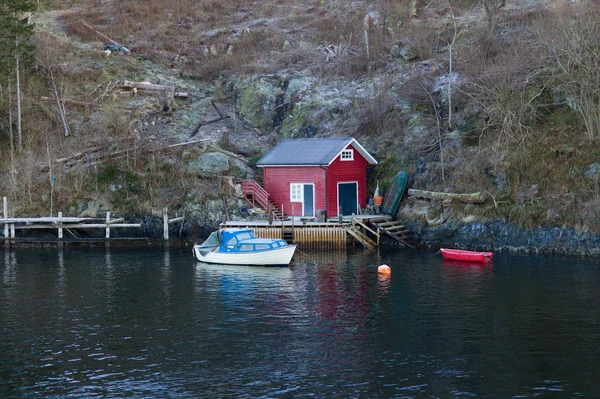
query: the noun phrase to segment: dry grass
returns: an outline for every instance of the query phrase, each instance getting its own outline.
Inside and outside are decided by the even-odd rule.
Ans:
[[[24,80],[26,144],[24,153],[18,155],[11,169],[5,162],[2,171],[10,178],[0,181],[0,190],[16,201],[21,196],[24,210],[48,214],[50,191],[55,209],[65,209],[77,199],[90,195],[110,199],[124,207],[136,203],[139,209],[182,200],[178,194],[168,199],[169,194],[204,189],[199,181],[162,161],[169,154],[131,154],[102,161],[96,168],[53,168],[56,183],[52,190],[49,172],[38,172],[48,159],[75,153],[91,145],[89,139],[114,143],[106,152],[130,149],[134,115],[118,111],[119,105],[91,112],[68,109],[69,116],[87,127],[77,137],[63,138],[55,104],[39,99],[53,96],[44,68],[55,67],[61,95],[84,101],[96,100],[108,81],[130,74],[144,76],[134,57],[103,59],[99,52],[105,40],[81,23],[82,19],[131,50],[138,56],[211,82],[226,73],[242,75],[289,70],[325,78],[364,78],[368,72],[364,38],[366,10],[378,12],[379,18],[367,27],[372,74],[382,77],[390,65],[401,63],[388,57],[392,44],[412,44],[421,60],[431,59],[431,68],[423,73],[432,81],[447,65],[445,46],[452,27],[449,23],[449,3],[456,16],[464,16],[479,6],[477,0],[419,2],[419,21],[411,20],[411,0],[376,0],[370,3],[333,0],[220,1],[216,0],[138,0],[114,2],[81,0],[79,9],[60,18],[67,32],[87,44],[77,48],[48,34],[38,35],[37,71]],[[538,74],[544,64],[550,65],[548,44],[562,35],[556,14],[543,9],[499,14],[495,32],[484,26],[465,25],[455,52],[455,67],[461,78],[477,84],[461,86],[454,103],[465,124],[470,123],[475,145],[463,146],[464,140],[443,136],[446,183],[441,183],[435,119],[430,100],[424,91],[379,92],[350,110],[353,131],[362,139],[380,145],[379,151],[397,168],[400,152],[414,170],[420,162],[427,166],[416,182],[424,187],[463,192],[486,190],[498,197],[498,208],[480,211],[529,224],[542,223],[582,225],[581,215],[586,215],[586,223],[600,229],[600,192],[598,185],[582,178],[582,171],[600,156],[597,141],[584,142],[576,122],[559,128],[548,126],[551,116],[543,88],[550,77]],[[562,7],[557,11],[561,21],[581,20],[581,15],[599,15],[594,5],[582,4]],[[114,165],[117,191],[98,181],[107,165]],[[411,139],[409,119],[417,114],[421,119],[415,123],[423,128],[422,135]],[[411,103],[414,114],[408,115],[394,106],[400,99]],[[93,61],[94,67],[59,60],[75,60],[80,56]],[[423,65],[419,62],[402,65],[418,74]],[[563,151],[560,143],[573,143],[574,150]],[[4,140],[0,149],[4,160],[9,149]],[[443,103],[443,94],[434,92],[436,101]],[[332,45],[337,55],[325,52]],[[540,100],[529,101],[538,93]],[[400,141],[406,148],[394,147]],[[285,40],[291,44],[283,51]],[[563,75],[564,83],[571,77]]]

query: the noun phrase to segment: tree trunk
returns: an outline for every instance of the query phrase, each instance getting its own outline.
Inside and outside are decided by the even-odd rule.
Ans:
[[[53,73],[52,68],[49,68],[50,75],[57,106],[63,127],[64,131],[64,135],[67,136],[69,135],[69,130],[68,125],[66,119],[64,107],[60,99],[57,88]]]
[[[411,3],[411,18],[417,18],[418,16],[418,0],[412,0]]]
[[[447,88],[448,104],[448,130],[452,130],[453,127],[452,122],[452,115],[453,117],[452,108],[452,88],[453,66],[453,51],[457,36],[458,31],[457,28],[456,21],[450,1],[448,0],[448,5],[450,9],[454,30],[452,41],[448,46],[449,54],[449,65],[448,84]]]
[[[9,76],[8,86],[9,108],[9,137],[10,141],[11,161],[11,167],[12,165],[12,161],[14,157],[14,147],[13,126],[12,99],[12,84],[11,79]]]
[[[493,9],[495,7],[490,8],[490,7],[487,0],[482,0],[482,2],[484,14],[485,19],[491,24],[492,23]]]
[[[422,87],[427,93],[429,97],[436,116],[437,130],[437,136],[440,155],[441,173],[442,181],[445,185],[445,169],[444,165],[443,146],[442,138],[441,123],[441,116],[434,99],[430,91],[426,87]]]
[[[18,46],[17,44],[16,61],[16,74],[17,108],[17,124],[18,146],[18,151],[21,152],[22,150],[22,129],[21,106],[21,99],[20,82],[19,59]]]

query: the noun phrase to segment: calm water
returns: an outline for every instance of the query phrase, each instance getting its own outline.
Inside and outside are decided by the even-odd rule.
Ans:
[[[591,259],[520,256],[498,253],[493,266],[447,264],[430,252],[347,252],[320,255],[318,259],[297,257],[291,268],[219,267],[195,263],[189,250],[165,252],[161,249],[90,249],[0,250],[0,398],[130,398],[309,397],[332,398],[365,397],[443,397],[600,397],[598,370],[600,358],[600,261]],[[378,277],[375,266],[387,262],[393,269],[391,278]]]

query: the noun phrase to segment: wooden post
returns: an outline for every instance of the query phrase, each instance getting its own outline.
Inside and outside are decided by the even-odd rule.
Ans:
[[[167,241],[169,240],[169,236],[168,217],[167,209],[165,206],[163,209],[163,238],[166,242]]]
[[[58,239],[63,239],[63,235],[62,220],[61,222],[62,216],[62,212],[58,212]]]
[[[15,223],[12,223],[10,226],[10,235],[11,239],[15,240]]]
[[[292,206],[291,219],[292,229],[294,229],[294,223],[295,207],[293,203],[292,202]]]
[[[3,217],[4,219],[8,219],[8,212],[7,197],[3,197]],[[6,241],[9,237],[9,226],[6,222],[4,225],[4,237]]]
[[[110,211],[107,211],[106,214],[106,225],[105,234],[105,238],[108,239],[110,238],[110,229],[109,225],[110,221]]]

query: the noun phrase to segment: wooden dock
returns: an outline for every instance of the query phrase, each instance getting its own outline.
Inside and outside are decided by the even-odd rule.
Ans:
[[[253,228],[257,236],[263,238],[281,238],[290,243],[296,244],[306,248],[342,248],[348,246],[348,239],[356,240],[366,248],[375,248],[379,246],[382,233],[388,236],[393,233],[393,238],[409,247],[414,247],[408,242],[409,233],[397,222],[391,222],[391,217],[386,215],[353,215],[335,218],[331,218],[326,222],[318,222],[310,219],[314,218],[290,218],[280,221],[223,221],[220,228]],[[397,235],[396,231],[402,231],[404,235]]]
[[[21,218],[12,217],[8,217],[8,211],[7,198],[3,197],[3,216],[0,220],[0,225],[4,225],[4,238],[5,242],[9,243],[21,240],[31,241],[31,239],[25,239],[17,236],[16,232],[20,230],[52,229],[57,231],[57,242],[64,242],[85,241],[78,237],[75,231],[85,229],[104,229],[104,236],[103,240],[107,241],[111,240],[111,229],[120,228],[139,229],[142,227],[141,223],[124,223],[124,218],[112,218],[110,212],[106,212],[105,218],[65,217],[62,212],[58,212],[58,216]],[[169,241],[169,233],[168,224],[183,220],[182,216],[170,220],[167,213],[167,208],[163,208],[162,212],[163,216],[163,240]],[[70,235],[67,239],[65,236],[65,231]],[[126,240],[136,239],[128,236]],[[147,237],[136,237],[139,239],[147,239]],[[98,241],[98,238],[94,238],[93,241]]]

